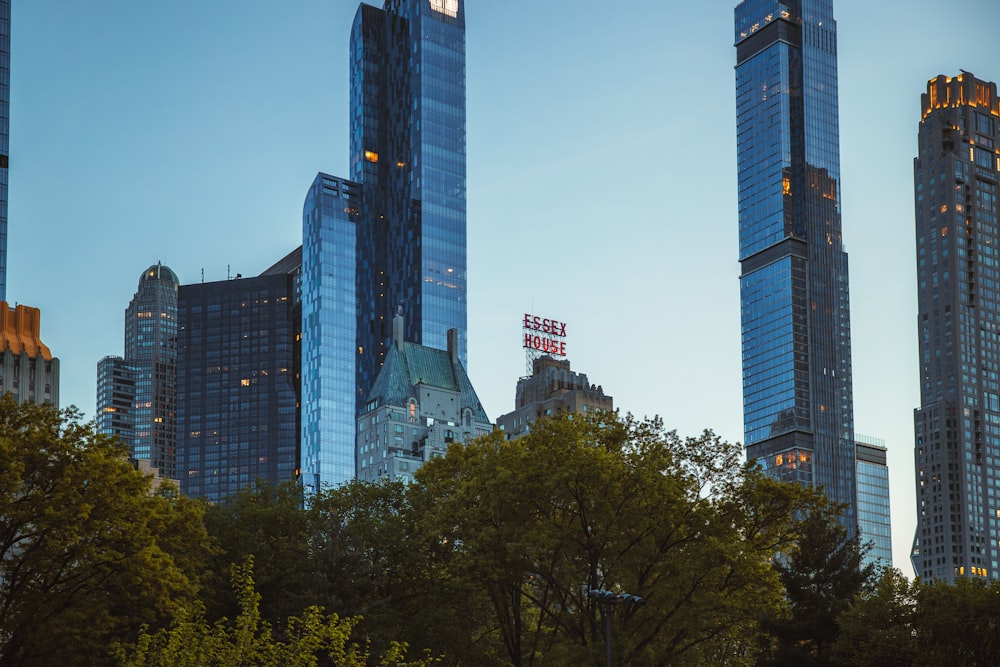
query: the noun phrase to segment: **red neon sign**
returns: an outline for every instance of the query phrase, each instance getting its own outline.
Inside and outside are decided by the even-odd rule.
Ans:
[[[561,339],[565,339],[567,335],[566,330],[566,323],[547,318],[543,318],[526,313],[523,320],[524,336],[524,348],[540,351],[547,354],[562,356],[566,356],[566,341]]]

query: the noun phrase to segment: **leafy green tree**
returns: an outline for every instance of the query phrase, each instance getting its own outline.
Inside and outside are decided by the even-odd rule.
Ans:
[[[777,612],[782,603],[782,589],[769,560],[795,537],[790,516],[805,506],[808,491],[768,480],[743,462],[742,450],[709,432],[686,440],[664,429],[660,420],[639,421],[607,414],[594,418],[566,415],[537,421],[528,437],[505,442],[499,434],[451,447],[445,457],[429,462],[420,470],[413,500],[422,534],[439,545],[438,564],[443,579],[465,582],[468,601],[486,600],[493,617],[471,636],[481,656],[477,664],[552,665],[600,663],[604,654],[604,632],[598,604],[587,592],[596,589],[622,591],[645,599],[644,606],[613,616],[613,645],[617,663],[635,665],[706,664],[753,664],[757,618]]]
[[[83,423],[75,407],[60,411],[50,406],[17,405],[9,394],[0,397],[0,665],[88,665],[100,663],[109,641],[137,632],[140,625],[163,623],[178,606],[195,598],[212,545],[204,530],[201,505],[183,498],[151,495],[149,479],[133,469],[118,441],[96,434],[91,424]]]
[[[254,486],[245,488],[226,500],[208,507],[205,517],[206,528],[222,548],[214,559],[211,592],[204,596],[209,617],[235,616],[239,602],[231,585],[228,572],[231,564],[243,562],[253,556],[256,586],[261,596],[261,616],[278,627],[283,627],[285,619],[318,602],[317,586],[319,581],[316,576],[310,544],[311,533],[309,516],[303,505],[303,494],[298,484],[291,482],[277,486],[259,481]]]
[[[988,585],[985,581],[959,578],[954,585],[939,582],[918,584],[916,595],[916,608],[912,617],[917,643],[915,665],[927,666],[949,664],[967,667],[981,667],[1000,664],[1000,582],[995,581]]]
[[[314,667],[322,663],[342,667],[367,667],[372,664],[381,667],[425,667],[438,661],[429,657],[411,661],[405,661],[406,646],[394,642],[381,658],[373,658],[366,645],[359,645],[351,640],[352,631],[360,618],[342,618],[336,614],[326,614],[321,607],[309,607],[299,616],[290,617],[283,635],[287,641],[275,639],[271,625],[260,615],[260,595],[255,589],[252,573],[254,561],[251,557],[242,567],[232,567],[233,588],[238,601],[239,613],[230,624],[225,618],[211,625],[205,618],[203,606],[199,603],[178,609],[170,628],[153,633],[143,630],[134,646],[119,645],[116,650],[121,667],[203,667],[207,666],[282,667]]]
[[[832,655],[835,663],[860,667],[906,667],[916,664],[918,658],[914,624],[914,616],[916,609],[916,596],[919,586],[908,581],[898,570],[888,568],[882,571],[874,587],[862,590],[850,608],[841,613],[837,620],[839,634],[832,647]]]
[[[778,641],[762,659],[759,664],[796,666],[833,664],[831,648],[838,638],[838,617],[849,610],[855,598],[873,577],[873,565],[862,565],[864,551],[857,536],[849,538],[846,530],[839,520],[841,508],[833,504],[822,494],[814,491],[807,509],[800,512],[797,522],[799,538],[784,556],[774,560],[789,604],[787,612],[767,619],[764,626]]]
[[[465,582],[451,579],[434,566],[433,553],[441,546],[421,531],[407,487],[397,482],[370,483],[356,481],[321,492],[311,499],[308,511],[310,526],[310,549],[313,565],[320,578],[317,588],[319,603],[342,614],[363,617],[355,631],[369,639],[376,651],[388,650],[394,641],[401,640],[416,648],[447,654],[451,663],[483,664],[469,661],[468,636],[478,628],[475,619],[482,617],[483,608],[476,606]]]

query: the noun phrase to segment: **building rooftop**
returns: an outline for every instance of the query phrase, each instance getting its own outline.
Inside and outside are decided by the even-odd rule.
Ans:
[[[155,264],[150,266],[140,277],[140,285],[143,281],[152,280],[164,280],[170,282],[176,286],[180,285],[179,277],[168,267],[163,265],[160,261]]]
[[[423,385],[458,392],[461,397],[462,407],[468,407],[474,410],[474,420],[490,423],[465,370],[457,356],[457,349],[440,350],[405,341],[398,334],[391,345],[385,361],[368,396],[368,404],[376,400],[380,404],[404,406],[410,398],[417,396],[417,385]],[[449,336],[449,347],[454,347],[453,336]]]

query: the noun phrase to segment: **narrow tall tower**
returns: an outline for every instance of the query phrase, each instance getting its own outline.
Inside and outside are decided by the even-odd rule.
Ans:
[[[107,356],[98,363],[97,424],[100,433],[119,436],[128,447],[130,456],[133,460],[148,460],[163,478],[176,479],[176,431],[177,325],[177,297],[179,281],[175,273],[159,262],[141,273],[136,292],[125,313],[125,357]]]
[[[357,314],[356,287],[356,240],[360,201],[359,184],[319,172],[307,193],[303,208],[303,230],[301,296],[301,398],[300,479],[307,489],[314,492],[351,481],[356,475],[355,437],[356,427],[356,330]]]
[[[357,247],[358,295],[356,405],[368,395],[392,341],[392,319],[400,306],[405,319],[405,340],[445,351],[448,330],[457,329],[460,361],[467,367],[466,238],[466,153],[465,24],[464,0],[386,0],[382,9],[362,4],[357,12],[351,36],[351,178],[362,186],[363,195]]]
[[[921,100],[922,115],[918,132],[918,156],[914,162],[918,289],[918,324],[921,377],[921,406],[914,412],[916,484],[918,519],[912,558],[915,573],[923,578],[950,582],[959,577],[1000,578],[1000,499],[995,492],[1000,483],[1000,249],[998,206],[1000,175],[1000,104],[996,85],[964,72],[956,77],[938,76],[930,80]]]
[[[842,521],[853,536],[857,526],[855,452],[853,418],[847,257],[841,235],[836,25],[830,0],[744,0],[735,9],[738,177],[739,181],[739,238],[745,442],[749,459],[758,460],[768,472],[780,478],[823,487],[830,498],[848,506]]]
[[[6,301],[7,245],[8,188],[10,81],[10,33],[11,4],[10,0],[0,0],[0,301]]]

